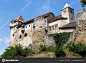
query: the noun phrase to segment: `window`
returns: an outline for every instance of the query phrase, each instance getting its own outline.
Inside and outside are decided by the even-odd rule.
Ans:
[[[30,25],[29,26],[30,28]]]
[[[54,26],[53,29],[54,31]]]
[[[24,30],[21,30],[22,34],[24,34]]]
[[[14,37],[14,34],[13,35]]]
[[[72,10],[70,10],[71,15],[72,14]]]
[[[35,26],[32,27],[35,28]]]
[[[70,19],[73,20],[73,18]]]
[[[24,36],[25,36],[26,38],[27,34],[26,32]]]
[[[22,37],[20,34],[19,39]]]
[[[46,24],[46,19],[45,22]]]
[[[50,26],[50,30],[51,32],[51,28]]]
[[[66,10],[62,11],[65,13],[66,13]]]
[[[25,27],[23,26],[22,26],[23,28]]]

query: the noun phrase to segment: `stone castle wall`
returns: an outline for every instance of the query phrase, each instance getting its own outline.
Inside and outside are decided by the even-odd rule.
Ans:
[[[45,46],[53,45],[50,43],[53,43],[55,45],[53,38],[54,37],[50,37],[46,34],[48,34],[48,28],[44,25],[46,24],[47,26],[45,19],[41,17],[37,18],[36,18],[34,22],[35,29],[34,27],[33,32],[33,37],[32,41],[33,39],[32,44],[32,50],[36,52],[39,52],[40,45],[47,45]]]
[[[78,42],[79,40],[79,43],[82,39],[83,40],[85,45],[86,43],[86,20],[79,20],[78,22],[77,20],[76,30],[74,30],[72,36],[71,34],[72,39],[70,39],[74,42]]]

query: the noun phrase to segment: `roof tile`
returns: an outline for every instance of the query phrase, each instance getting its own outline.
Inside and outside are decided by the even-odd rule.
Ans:
[[[76,27],[76,25],[77,21],[72,21],[74,22],[71,22],[61,27],[58,28],[62,29],[65,28],[69,28]]]

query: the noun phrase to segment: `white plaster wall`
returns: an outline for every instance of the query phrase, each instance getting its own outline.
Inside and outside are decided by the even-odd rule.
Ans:
[[[48,26],[52,26],[53,25],[58,24],[58,27],[62,26],[69,23],[68,20],[57,20],[48,24],[50,25]]]
[[[13,45],[15,37],[15,35],[13,38],[14,28],[12,28],[10,34],[10,44],[8,45]]]
[[[24,48],[25,46],[28,47],[31,43],[32,45],[32,40],[28,35],[26,38],[25,36],[23,40],[16,43],[17,44],[21,44]]]
[[[73,32],[73,31],[75,28],[71,29],[60,29],[59,31],[60,33],[67,32]]]
[[[41,25],[43,29],[44,28],[46,27],[45,19],[42,17],[38,17],[40,18],[36,18],[34,21],[35,26],[35,30],[41,29],[40,28]]]
[[[32,27],[32,23],[29,24],[29,23],[25,25],[25,33],[27,31],[31,32],[32,30],[31,29]],[[30,24],[30,28],[29,26]]]
[[[13,23],[15,22],[10,22],[10,26],[12,27],[19,24],[18,21],[17,22]]]

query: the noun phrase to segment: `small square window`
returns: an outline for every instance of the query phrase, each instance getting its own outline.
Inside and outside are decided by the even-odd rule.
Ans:
[[[70,19],[73,20],[73,18]]]
[[[30,28],[30,25],[29,26]]]

